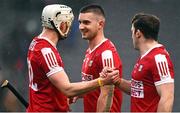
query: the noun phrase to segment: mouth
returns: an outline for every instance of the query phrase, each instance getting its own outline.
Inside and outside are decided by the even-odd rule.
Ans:
[[[85,39],[87,38],[87,32],[81,32],[82,38]]]
[[[81,31],[82,36],[85,36],[86,35],[88,31]]]

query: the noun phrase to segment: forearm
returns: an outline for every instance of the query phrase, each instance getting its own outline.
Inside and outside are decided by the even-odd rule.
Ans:
[[[97,102],[97,107],[96,112],[101,112],[105,111],[105,107],[107,102],[107,96],[103,95],[100,95]]]
[[[98,81],[101,81],[102,85],[104,83],[104,79],[99,78],[91,81],[83,82],[70,83],[69,79],[65,72],[66,71],[62,71],[58,73],[54,73],[56,74],[50,76],[49,79],[53,85],[68,97],[71,97],[79,95],[91,90],[92,90],[100,86]]]
[[[126,80],[121,78],[115,85],[121,90],[127,94],[130,95],[131,91],[131,81],[130,80]]]
[[[98,81],[96,78],[95,80],[84,82],[71,83],[70,82],[68,87],[67,85],[67,87],[64,91],[66,96],[71,97],[83,94],[87,92],[97,88],[98,87],[99,87]]]
[[[174,99],[174,97],[172,94],[171,97],[170,95],[168,99],[162,98],[160,100],[158,105],[157,112],[172,112],[173,103]]]
[[[113,97],[114,91],[114,85],[106,85],[108,86],[101,87],[101,92],[97,102],[97,110],[95,111],[100,112],[110,112],[110,111],[112,104]],[[104,92],[103,90],[104,88]]]
[[[113,77],[118,75],[118,71],[113,71],[111,74],[110,72],[106,78],[100,78],[93,80],[85,82],[70,83],[69,79],[65,72],[66,71],[61,71],[59,72],[54,74],[50,76],[49,75],[49,79],[53,85],[68,97],[72,97],[75,96],[80,95],[87,92],[92,90],[98,87],[105,85],[111,84],[113,81]]]

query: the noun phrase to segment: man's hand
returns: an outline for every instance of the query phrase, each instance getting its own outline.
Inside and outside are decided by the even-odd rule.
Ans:
[[[115,76],[113,80],[113,84],[116,86],[120,86],[122,80],[123,79],[119,77],[121,76]]]
[[[120,78],[119,75],[119,70],[115,70],[115,68],[104,67],[104,68],[100,74],[100,78],[102,82],[103,85],[108,85],[113,84],[117,82],[118,78]]]
[[[106,78],[108,73],[112,72],[113,70],[113,68],[108,67],[104,67],[102,71],[100,72],[102,73],[99,73],[101,78]]]
[[[115,85],[116,86],[124,92],[128,94],[129,95],[130,95],[131,89],[131,81],[130,80],[126,80],[120,77],[119,75],[119,71],[114,68],[105,67],[100,74],[100,77],[104,79],[110,79],[108,82]],[[104,84],[105,86],[106,84],[106,80]]]

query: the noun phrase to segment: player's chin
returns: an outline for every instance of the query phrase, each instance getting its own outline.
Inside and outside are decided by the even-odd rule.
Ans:
[[[88,38],[87,37],[82,35],[82,39],[83,39],[87,40]]]

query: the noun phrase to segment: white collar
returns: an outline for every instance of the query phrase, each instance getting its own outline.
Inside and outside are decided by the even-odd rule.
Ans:
[[[89,53],[91,53],[103,43],[107,40],[106,38],[102,40],[99,44],[95,46],[92,50],[89,48]]]

